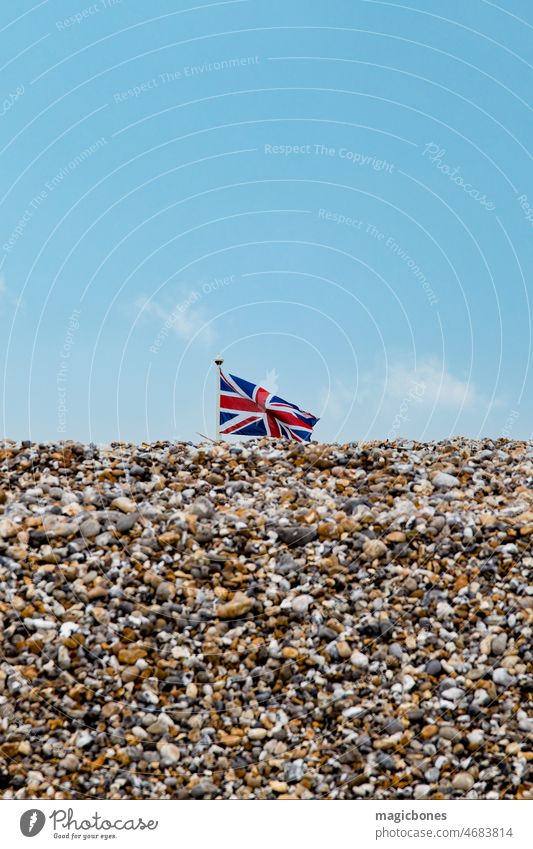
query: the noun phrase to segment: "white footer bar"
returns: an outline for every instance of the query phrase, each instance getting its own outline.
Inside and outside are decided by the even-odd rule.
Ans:
[[[425,849],[450,846],[454,849],[486,847],[529,849],[533,848],[533,801],[490,801],[460,800],[449,802],[386,802],[359,800],[339,802],[302,801],[298,804],[279,804],[275,811],[264,802],[248,801],[233,804],[229,801],[33,801],[18,801],[5,802],[2,808],[2,845],[9,847],[87,846],[146,847],[160,849],[187,847],[234,849],[241,846],[256,849],[299,847],[322,849],[333,846],[351,849],[407,847]]]

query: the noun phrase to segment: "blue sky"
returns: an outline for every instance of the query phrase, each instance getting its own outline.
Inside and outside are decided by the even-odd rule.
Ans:
[[[215,410],[214,356],[221,351],[228,371],[259,383],[321,417],[315,436],[322,441],[406,437],[437,439],[451,435],[529,437],[533,432],[530,362],[533,205],[531,117],[533,13],[527,0],[399,3],[370,0],[190,2],[21,1],[0,8],[2,83],[0,118],[0,305],[2,365],[2,432],[10,438],[111,440],[195,439],[197,430],[213,435]]]

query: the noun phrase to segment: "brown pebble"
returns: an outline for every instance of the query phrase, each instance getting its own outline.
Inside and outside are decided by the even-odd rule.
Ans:
[[[420,733],[421,737],[425,740],[430,739],[437,734],[439,729],[436,725],[428,725],[423,728]]]

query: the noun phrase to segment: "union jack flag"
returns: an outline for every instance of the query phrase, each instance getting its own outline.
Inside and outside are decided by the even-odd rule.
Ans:
[[[299,442],[310,441],[313,427],[319,419],[310,413],[303,411],[298,407],[269,392],[260,386],[233,375],[226,376],[220,369],[220,433],[253,436],[267,436],[285,438]]]

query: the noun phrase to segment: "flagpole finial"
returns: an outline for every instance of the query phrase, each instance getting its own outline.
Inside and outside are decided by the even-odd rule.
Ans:
[[[220,367],[223,363],[224,361],[222,356],[221,355],[217,355],[214,360],[215,364]]]

